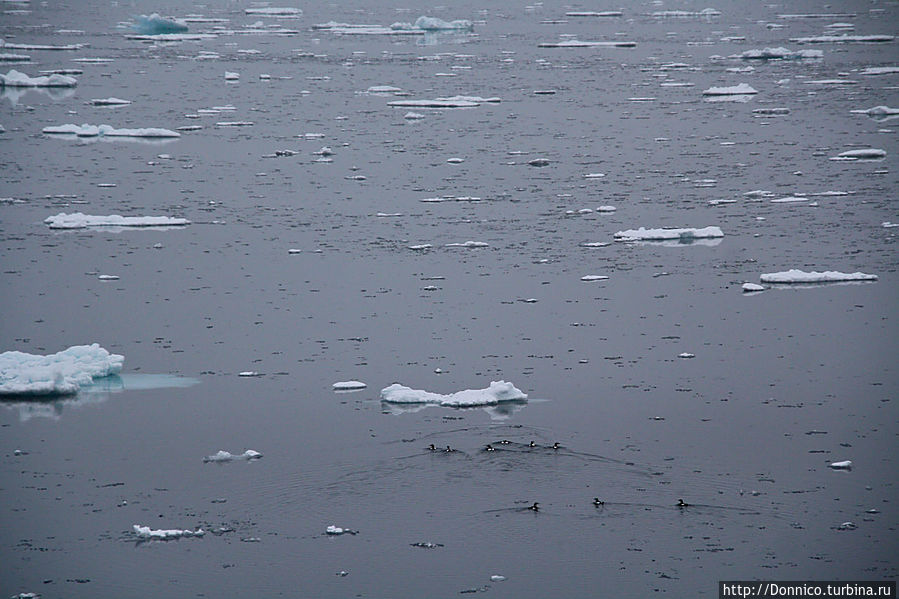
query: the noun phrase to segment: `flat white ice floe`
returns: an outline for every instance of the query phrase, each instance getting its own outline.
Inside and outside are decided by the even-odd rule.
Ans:
[[[853,463],[850,459],[845,461],[841,461],[830,463],[829,467],[833,469],[840,469],[851,470]]]
[[[790,60],[813,59],[819,59],[823,57],[823,51],[819,50],[803,50],[793,51],[783,47],[766,48],[762,49],[754,49],[745,51],[738,57],[747,60]]]
[[[358,531],[352,530],[347,528],[339,527],[334,525],[330,525],[325,529],[325,534],[333,536],[337,536],[345,534],[349,534],[354,535],[358,534]]]
[[[70,395],[78,392],[82,386],[92,383],[94,379],[110,376],[121,371],[124,356],[110,353],[95,343],[91,345],[74,346],[57,353],[48,355],[35,355],[17,351],[11,351],[0,354],[0,395]]]
[[[643,227],[638,229],[634,229],[616,232],[614,235],[615,240],[620,241],[637,241],[686,240],[710,238],[720,238],[724,236],[722,230],[716,226],[710,226],[703,228],[663,228],[647,229]]]
[[[868,281],[875,281],[879,278],[876,275],[859,272],[849,273],[845,273],[837,271],[832,271],[816,272],[818,271],[807,272],[796,269],[790,269],[792,270],[773,273],[768,273],[760,275],[761,282],[784,284],[822,283],[835,282]]]
[[[178,539],[184,537],[202,537],[205,533],[201,528],[194,531],[190,530],[170,529],[152,529],[148,526],[143,526],[134,524],[132,528],[135,535],[139,538],[145,540],[169,540]]]
[[[351,380],[353,381],[341,381],[333,383],[332,386],[333,389],[338,391],[345,390],[356,390],[366,388],[367,384],[363,382],[359,381]]]
[[[705,96],[743,95],[749,95],[756,94],[759,92],[746,83],[741,83],[735,86],[725,87],[711,87],[701,92]]]
[[[103,216],[78,213],[60,213],[54,216],[47,217],[44,222],[52,229],[77,229],[95,227],[155,227],[184,226],[190,224],[189,220],[182,218],[163,216],[131,216],[111,215]]]
[[[572,39],[556,42],[547,42],[539,43],[537,47],[544,48],[578,48],[601,47],[610,47],[633,48],[638,44],[634,41],[583,41]]]
[[[116,137],[139,138],[180,138],[180,133],[166,129],[158,128],[118,129],[106,124],[97,126],[86,124],[79,125],[71,124],[56,126],[50,126],[42,129],[42,133],[50,135],[74,135],[80,137]]]
[[[57,74],[53,74],[46,76],[31,77],[12,68],[6,75],[0,74],[0,87],[76,87],[77,81],[74,77]]]
[[[471,241],[472,240],[460,243],[453,243],[445,244],[445,247],[451,247],[474,248],[478,248],[487,247],[490,245],[485,242]]]
[[[381,400],[388,403],[409,404],[429,404],[450,407],[466,407],[495,405],[503,402],[516,401],[523,401],[527,400],[527,395],[518,389],[511,383],[503,381],[493,381],[487,389],[465,390],[445,395],[421,390],[417,390],[398,384],[393,384],[381,390]]]
[[[388,102],[388,106],[414,108],[468,108],[480,106],[480,102],[466,100],[432,99],[434,100],[397,100]]]
[[[264,455],[257,451],[248,449],[241,454],[232,454],[224,450],[220,450],[215,454],[208,456],[203,459],[204,463],[214,462],[218,462],[220,463],[241,460],[246,460],[248,461],[262,458]]]
[[[894,41],[894,36],[890,35],[855,35],[846,34],[842,35],[828,35],[793,38],[789,41],[796,43],[885,43]]]
[[[760,292],[765,290],[765,287],[761,285],[753,283],[747,283],[742,283],[742,291],[749,294],[754,293]]]
[[[90,104],[97,106],[112,106],[127,105],[132,103],[132,101],[118,98],[114,97],[109,98],[95,99],[90,100]]]
[[[245,14],[266,17],[294,17],[302,14],[302,10],[298,8],[288,7],[254,7],[254,8],[245,8]]]
[[[885,158],[887,153],[884,149],[866,148],[862,149],[850,150],[839,154],[834,158],[842,160],[879,160]]]

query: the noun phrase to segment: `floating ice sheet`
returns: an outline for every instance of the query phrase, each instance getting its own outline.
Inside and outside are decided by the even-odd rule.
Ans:
[[[813,59],[819,59],[823,58],[823,51],[819,50],[803,50],[793,51],[783,47],[767,47],[763,49],[754,49],[745,51],[738,57],[747,60],[790,60]]]
[[[336,391],[340,391],[357,390],[363,389],[367,387],[366,383],[359,381],[351,380],[353,381],[342,381],[336,382],[332,384],[332,388]]]
[[[88,385],[97,379],[121,372],[124,356],[110,353],[95,343],[91,345],[73,346],[60,352],[48,355],[35,355],[17,351],[11,351],[0,354],[0,395],[70,395],[78,392],[82,386]]]
[[[636,241],[640,240],[649,241],[674,240],[687,240],[710,238],[720,238],[724,236],[722,230],[716,226],[710,226],[703,228],[661,228],[649,229],[642,227],[638,229],[634,229],[616,232],[613,237],[619,241]]]
[[[503,381],[493,381],[487,389],[465,390],[445,395],[421,390],[417,390],[398,384],[394,384],[381,390],[381,400],[388,403],[407,404],[427,404],[451,407],[469,407],[495,405],[504,402],[527,400],[527,395],[518,389],[511,383]]]
[[[862,149],[851,150],[838,154],[835,158],[846,160],[879,160],[885,158],[887,153],[884,149],[866,148]]]
[[[846,34],[842,35],[828,35],[793,38],[789,41],[796,43],[886,43],[894,41],[894,36],[888,35],[855,35]]]
[[[14,69],[9,71],[6,75],[0,74],[0,87],[75,87],[78,81],[73,77],[57,74],[46,76],[31,77]]]
[[[220,450],[215,454],[208,456],[203,459],[204,463],[214,462],[219,463],[230,462],[240,460],[244,460],[249,461],[262,458],[264,456],[260,452],[249,449],[240,454],[232,454],[228,451]]]
[[[140,138],[179,138],[181,134],[167,129],[157,128],[118,129],[106,124],[97,126],[88,124],[77,125],[73,124],[59,125],[42,128],[42,133],[50,135],[73,135],[79,137],[117,137]]]
[[[804,284],[838,282],[867,281],[876,281],[878,277],[872,274],[867,274],[862,272],[846,273],[836,271],[832,271],[816,272],[818,271],[807,272],[796,269],[773,273],[768,273],[760,275],[761,282],[784,284]]]
[[[578,48],[601,47],[609,47],[632,48],[638,44],[634,41],[583,41],[571,39],[558,42],[547,42],[539,43],[537,47],[544,48]]]
[[[78,213],[60,213],[54,216],[47,217],[44,222],[52,229],[76,229],[96,227],[153,227],[184,226],[190,224],[189,220],[182,218],[163,216],[129,216],[113,215],[103,216]]]
[[[706,89],[701,93],[705,96],[714,96],[737,95],[751,95],[756,94],[759,92],[744,82],[735,86],[725,87],[713,87]]]
[[[202,528],[194,531],[190,530],[170,529],[152,529],[148,526],[143,526],[135,524],[132,528],[135,535],[142,540],[169,540],[178,539],[184,537],[202,537],[205,533]]]

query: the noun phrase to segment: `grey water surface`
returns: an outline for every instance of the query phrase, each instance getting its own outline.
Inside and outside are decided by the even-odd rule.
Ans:
[[[865,74],[869,67],[899,67],[898,43],[797,43],[791,39],[827,35],[898,35],[899,4],[881,1],[556,3],[280,2],[269,6],[302,8],[294,19],[247,14],[248,1],[63,2],[0,2],[0,35],[7,44],[83,45],[72,50],[0,49],[30,56],[30,62],[1,64],[36,77],[43,70],[79,69],[77,88],[65,90],[0,89],[0,262],[0,349],[46,354],[93,342],[126,357],[122,377],[71,396],[40,401],[3,400],[0,423],[0,597],[30,592],[46,597],[453,597],[470,592],[489,597],[715,597],[718,580],[894,580],[899,572],[897,433],[897,227],[897,161],[899,120],[851,112],[879,106],[899,108],[899,73]],[[482,388],[503,379],[530,395],[527,402],[463,409],[382,404],[379,390],[395,383],[439,393]],[[191,225],[166,229],[49,229],[43,220],[60,212],[185,217]],[[329,21],[383,26],[424,16],[472,20],[474,30],[410,35],[347,34],[312,27]],[[792,269],[875,273],[872,283],[779,287],[744,295],[741,284]],[[41,129],[66,123],[192,130],[171,141],[48,136]],[[153,12],[184,19],[207,39],[175,42],[129,39],[120,24]],[[670,243],[616,243],[614,233],[636,228],[720,226],[724,238]],[[459,95],[501,99],[464,109],[408,108],[388,103]],[[132,525],[207,531],[201,538],[141,542]],[[822,50],[818,59],[742,60],[747,49]],[[749,83],[758,94],[711,102],[704,89]],[[261,460],[203,463],[209,454],[261,451]],[[847,150],[885,149],[880,160],[830,160]],[[635,43],[626,47],[540,47],[569,40]],[[335,393],[333,382],[365,381],[362,391]],[[90,103],[111,96],[133,102],[116,108]],[[565,13],[611,10],[621,16],[583,17]],[[325,535],[331,524],[358,534]],[[851,459],[851,471],[828,465]]]

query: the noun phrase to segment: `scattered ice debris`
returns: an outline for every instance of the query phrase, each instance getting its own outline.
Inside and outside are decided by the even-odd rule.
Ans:
[[[339,527],[334,525],[330,525],[325,529],[325,534],[333,536],[337,536],[345,534],[355,535],[359,533],[357,531],[346,528]]]
[[[208,456],[203,459],[204,463],[214,462],[221,463],[241,460],[245,460],[249,461],[262,458],[264,456],[259,452],[248,449],[244,453],[235,455],[223,450],[220,450],[215,454]]]
[[[683,352],[679,354],[678,353],[678,358],[686,359],[690,359],[695,357],[695,354],[694,354],[687,352]]]
[[[239,80],[240,76],[239,73],[226,71],[224,76],[226,80]]]
[[[724,236],[722,230],[716,226],[711,226],[703,228],[667,228],[647,229],[643,227],[638,229],[634,229],[616,232],[614,235],[615,240],[620,241],[636,241],[641,240],[645,241],[662,240],[681,240],[688,241],[693,239],[712,238],[720,238]]]
[[[190,530],[168,529],[170,530],[158,529],[152,529],[148,526],[142,526],[135,524],[133,527],[133,532],[139,539],[146,540],[165,540],[178,539],[184,537],[201,537],[206,533],[200,528],[194,531]]]
[[[886,67],[868,67],[861,71],[860,74],[869,76],[874,75],[878,75],[895,74],[899,73],[899,67],[895,66],[888,66]]]
[[[783,47],[779,47],[771,48],[767,47],[763,49],[754,49],[745,51],[738,57],[747,60],[787,60],[818,59],[823,58],[823,51],[819,50],[804,50],[792,51]]]
[[[580,278],[581,281],[590,282],[604,280],[608,280],[610,276],[600,275],[585,275]]]
[[[105,137],[110,138],[114,137],[135,138],[176,138],[181,137],[179,133],[167,129],[157,128],[118,129],[106,124],[97,126],[86,124],[81,125],[67,124],[66,125],[46,127],[42,129],[42,133],[50,135],[74,135],[78,137]]]
[[[875,281],[879,278],[876,275],[859,272],[851,273],[844,273],[837,271],[832,271],[816,272],[818,271],[807,272],[796,269],[792,269],[787,271],[772,273],[768,273],[760,275],[761,282],[784,284],[820,283],[835,282],[864,281]]]
[[[705,96],[714,96],[737,95],[751,95],[756,94],[759,92],[746,83],[741,83],[735,86],[725,87],[713,87],[706,89],[701,93]]]
[[[705,8],[705,9],[698,11],[671,10],[659,11],[651,13],[651,16],[658,18],[686,18],[709,17],[721,16],[721,12],[713,8]]]
[[[761,285],[753,283],[747,283],[742,283],[742,289],[743,293],[755,293],[760,292],[765,290],[765,287]]]
[[[152,35],[182,33],[188,31],[188,26],[182,21],[176,19],[163,17],[156,13],[149,15],[141,15],[135,18],[135,22],[131,25],[131,29],[136,33],[144,35]]]
[[[248,377],[258,377],[262,375],[259,372],[255,371],[243,371],[238,373],[238,376],[247,378]]]
[[[867,148],[865,149],[860,149],[843,152],[830,159],[847,160],[879,160],[885,158],[887,153],[884,149]]]
[[[46,76],[31,77],[12,68],[6,75],[0,74],[0,87],[75,87],[78,81],[73,77],[64,75],[54,74]]]
[[[76,229],[107,226],[116,227],[147,227],[170,226],[184,226],[190,224],[189,220],[182,218],[163,216],[142,216],[124,217],[119,215],[97,216],[84,214],[79,212],[70,214],[60,213],[54,216],[47,217],[44,222],[52,229]]]
[[[445,247],[451,247],[474,248],[478,248],[487,247],[490,245],[485,242],[471,241],[467,241],[462,243],[453,243],[445,244]]]
[[[609,47],[634,48],[638,44],[634,41],[582,41],[574,39],[569,39],[558,42],[545,42],[537,44],[539,48],[578,48],[601,47]]]
[[[417,390],[398,384],[394,384],[381,390],[381,399],[385,402],[407,404],[431,404],[450,407],[463,407],[493,405],[509,401],[523,401],[527,400],[527,395],[518,389],[511,383],[503,381],[493,381],[487,389],[465,390],[446,395],[434,393],[422,390]]]
[[[95,343],[91,345],[74,346],[54,354],[46,355],[35,355],[17,351],[10,351],[0,354],[0,396],[9,395],[70,395],[78,392],[82,385],[88,385],[95,379],[110,376],[121,371],[124,359],[122,355],[112,354]]]
[[[344,381],[336,382],[332,384],[332,388],[336,391],[357,390],[366,388],[367,384],[363,382],[359,381],[352,380],[350,381]]]
[[[129,100],[120,99],[115,97],[109,97],[111,98],[95,99],[90,100],[89,104],[96,106],[118,106],[127,105],[133,102]]]
[[[789,41],[796,43],[883,43],[892,42],[895,38],[890,35],[853,35],[845,34],[843,35],[829,35],[806,37],[793,38]]]
[[[844,461],[834,462],[829,464],[829,467],[833,469],[851,470],[854,463],[850,460],[846,460]]]
[[[302,10],[298,8],[288,7],[254,7],[254,8],[245,8],[245,14],[267,17],[296,17],[302,14]]]

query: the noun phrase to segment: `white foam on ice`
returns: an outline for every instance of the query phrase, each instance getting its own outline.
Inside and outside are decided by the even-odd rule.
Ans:
[[[202,537],[205,533],[201,528],[194,531],[189,530],[171,529],[152,529],[148,526],[142,526],[134,524],[132,528],[134,533],[139,539],[146,540],[169,540],[178,539],[184,537]]]
[[[751,95],[756,94],[759,92],[746,83],[741,83],[735,86],[725,87],[711,87],[701,92],[705,96],[714,96],[737,95]]]
[[[59,125],[42,128],[42,133],[50,135],[74,135],[80,137],[105,137],[109,138],[116,137],[139,138],[179,138],[181,134],[167,129],[157,128],[117,129],[109,125],[103,124],[98,126],[87,124],[78,125],[72,124]]]
[[[661,228],[649,229],[642,227],[641,228],[615,232],[614,237],[616,241],[633,241],[644,240],[648,241],[663,240],[675,240],[688,241],[694,239],[720,238],[724,236],[722,230],[716,226],[711,226],[703,228]]]
[[[453,407],[466,407],[496,405],[503,402],[527,400],[527,395],[518,389],[511,383],[503,381],[493,381],[487,389],[465,390],[445,395],[421,390],[417,390],[398,384],[393,384],[381,390],[381,400],[388,403],[407,404],[426,404]]]
[[[242,460],[249,461],[262,458],[264,455],[257,451],[248,449],[241,454],[232,454],[224,450],[220,450],[215,454],[208,456],[203,459],[204,463],[214,462],[221,463]]]
[[[849,273],[845,273],[837,271],[832,271],[816,272],[818,271],[807,272],[796,269],[773,273],[768,273],[760,275],[761,282],[784,284],[825,283],[832,282],[875,281],[879,278],[876,275],[859,272]]]
[[[74,77],[57,74],[46,76],[31,77],[12,68],[6,75],[0,74],[0,87],[76,87],[77,81]]]
[[[17,351],[10,351],[0,354],[0,395],[70,395],[78,392],[82,386],[91,384],[94,379],[110,376],[121,371],[124,356],[110,353],[95,343],[91,345],[73,346],[54,354],[46,355],[35,355]]]
[[[89,215],[78,212],[69,214],[61,213],[46,218],[44,222],[52,229],[77,229],[97,227],[159,227],[182,226],[190,224],[189,220],[182,218],[163,216],[133,216],[109,215],[105,216]]]

